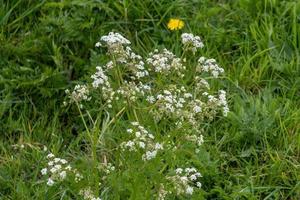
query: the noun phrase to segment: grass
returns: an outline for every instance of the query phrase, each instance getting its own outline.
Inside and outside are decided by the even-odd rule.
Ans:
[[[105,125],[111,120],[115,113],[109,118],[97,108],[91,108],[90,113],[97,119],[98,124],[91,126],[86,130],[76,107],[62,107],[65,96],[64,90],[84,81],[94,71],[95,63],[103,63],[104,59],[95,57],[94,43],[102,36],[113,30],[121,33],[133,42],[133,49],[144,55],[155,48],[164,46],[178,53],[177,35],[167,29],[166,24],[170,17],[178,17],[184,20],[186,24],[184,31],[200,35],[205,43],[204,54],[217,59],[227,74],[221,84],[228,91],[231,114],[226,118],[215,119],[205,131],[205,140],[200,158],[193,158],[196,162],[200,162],[203,188],[190,199],[300,199],[300,193],[300,63],[299,51],[300,43],[300,2],[289,0],[190,0],[161,1],[143,0],[106,1],[90,0],[86,1],[74,0],[54,1],[14,0],[8,1],[0,0],[0,167],[0,199],[76,199],[71,189],[48,188],[42,181],[40,170],[44,167],[45,154],[41,149],[45,145],[56,155],[74,160],[76,167],[84,170],[91,183],[99,183],[100,175],[92,166],[99,152],[109,153],[109,146],[116,139],[113,133],[121,132],[128,125],[119,118],[113,128],[104,130]],[[147,186],[151,181],[141,175],[135,175],[138,168],[131,167],[124,176],[110,176],[111,188],[102,192],[101,197],[105,199],[151,199],[151,194]],[[104,147],[94,143],[102,132],[109,144]],[[89,140],[84,135],[90,128],[93,139]],[[144,119],[151,128],[157,126],[149,120]],[[160,163],[154,163],[148,168],[152,169]]]

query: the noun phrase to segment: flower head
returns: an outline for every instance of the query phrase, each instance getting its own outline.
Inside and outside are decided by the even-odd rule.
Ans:
[[[183,33],[181,36],[182,41],[183,45],[185,45],[186,48],[190,50],[194,53],[198,50],[197,49],[205,47],[204,46],[204,44],[202,42],[200,37],[198,36],[194,36],[193,34],[189,33]]]
[[[167,25],[169,29],[173,31],[175,30],[179,30],[183,28],[184,27],[184,23],[183,21],[179,19],[171,18],[168,23],[168,25]]]

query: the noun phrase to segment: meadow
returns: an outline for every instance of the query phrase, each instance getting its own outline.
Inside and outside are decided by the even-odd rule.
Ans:
[[[86,0],[0,0],[0,200],[30,200],[83,199],[88,200],[141,199],[234,199],[295,200],[300,199],[300,2],[293,0]],[[171,30],[168,26],[170,19],[179,19],[184,24],[177,30]],[[205,68],[206,64],[214,66],[213,70]],[[194,34],[183,37],[183,33]],[[173,108],[170,102],[177,102]]]

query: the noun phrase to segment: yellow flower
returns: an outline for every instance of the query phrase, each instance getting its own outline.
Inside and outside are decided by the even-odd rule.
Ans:
[[[173,31],[174,30],[179,30],[183,28],[184,27],[184,23],[183,21],[179,19],[171,18],[168,23],[168,25],[167,25],[169,29]]]

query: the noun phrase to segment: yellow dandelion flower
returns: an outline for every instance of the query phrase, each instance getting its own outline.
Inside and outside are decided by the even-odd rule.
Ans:
[[[184,27],[184,23],[183,21],[179,19],[171,18],[168,23],[168,25],[167,25],[169,29],[173,31],[175,30],[179,30],[183,28]]]

